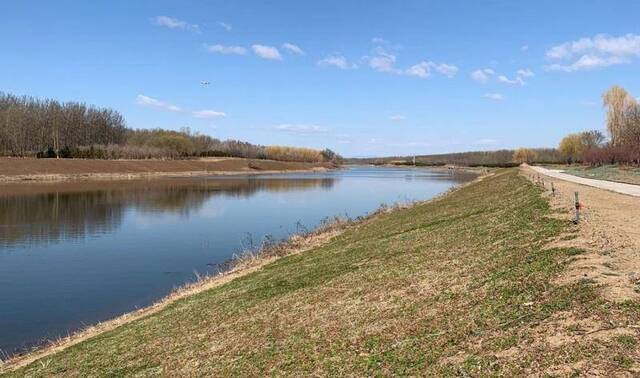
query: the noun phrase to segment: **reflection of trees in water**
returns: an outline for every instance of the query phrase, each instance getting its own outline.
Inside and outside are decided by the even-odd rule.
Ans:
[[[26,195],[0,197],[0,246],[10,246],[25,243],[47,243],[110,232],[120,226],[127,208],[133,208],[144,212],[186,214],[199,210],[209,198],[217,196],[236,198],[247,198],[261,191],[281,192],[314,189],[318,187],[328,189],[333,186],[335,178],[310,178],[288,179],[260,178],[224,178],[207,180],[184,180],[140,181],[120,183],[104,183],[104,188],[87,191],[82,191],[81,185],[74,190],[55,191]]]

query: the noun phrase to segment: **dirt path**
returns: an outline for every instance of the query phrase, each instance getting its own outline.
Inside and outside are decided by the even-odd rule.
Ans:
[[[623,301],[629,299],[640,299],[640,199],[629,195],[613,192],[618,189],[635,186],[625,184],[602,182],[590,183],[597,180],[591,180],[533,167],[523,167],[521,172],[534,181],[538,181],[537,177],[542,174],[539,184],[545,186],[545,195],[549,196],[552,206],[566,211],[563,215],[568,219],[572,218],[574,213],[574,193],[579,192],[580,201],[583,206],[581,222],[574,229],[575,233],[557,243],[566,246],[571,246],[585,249],[587,253],[582,254],[572,263],[567,271],[560,279],[563,283],[575,282],[584,279],[591,279],[600,285],[605,298],[616,301]],[[555,196],[550,193],[551,181],[556,189]],[[616,184],[613,187],[601,183]],[[588,182],[583,185],[583,179]],[[635,187],[640,191],[640,186]]]
[[[6,158],[0,158],[0,182],[40,181],[91,180],[146,178],[176,176],[195,176],[241,174],[270,173],[323,170],[333,166],[329,163],[307,163],[235,158],[209,158],[185,160],[106,160],[60,159]]]
[[[592,179],[580,177],[568,174],[560,170],[553,170],[535,166],[530,166],[531,169],[541,174],[551,177],[579,184],[584,185],[628,195],[638,197],[640,197],[640,185],[636,185],[616,182]]]

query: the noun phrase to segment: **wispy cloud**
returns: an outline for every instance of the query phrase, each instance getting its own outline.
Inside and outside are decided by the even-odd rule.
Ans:
[[[412,66],[403,72],[409,76],[414,76],[423,79],[428,79],[431,75],[432,63],[423,61],[419,63]]]
[[[258,44],[255,44],[251,46],[254,54],[261,58],[269,60],[283,60],[277,48],[271,46],[267,46]]]
[[[524,78],[534,76],[534,74],[531,70],[527,68],[528,69],[521,69],[516,72],[516,76],[514,78],[510,78],[505,75],[497,75],[497,81],[503,83],[511,85],[522,86],[526,85]],[[482,83],[486,83],[493,78],[496,73],[493,69],[487,68],[482,69],[478,69],[470,73],[470,75],[473,80]]]
[[[303,55],[305,54],[303,50],[298,46],[290,43],[285,43],[282,45],[282,49],[290,52],[297,55]]]
[[[524,45],[520,47],[520,50],[524,52],[528,51],[529,50],[529,46],[528,45]]]
[[[223,112],[209,109],[194,111],[189,111],[170,103],[154,98],[142,94],[138,94],[135,101],[138,105],[155,109],[181,113],[188,113],[192,116],[199,119],[206,119],[225,118],[227,115]]]
[[[389,42],[385,39],[381,37],[375,37],[370,41],[374,44],[388,44]]]
[[[226,113],[220,111],[210,110],[201,110],[197,111],[193,111],[192,114],[195,118],[205,119],[224,118],[226,117]]]
[[[555,71],[574,72],[574,71],[595,69],[615,65],[629,63],[635,58],[640,57],[640,35],[632,34],[628,34],[616,37],[611,37],[603,34],[599,34],[589,38],[583,38],[573,41],[567,42],[554,46],[547,50],[545,54],[547,59],[556,62],[545,66],[545,69]]]
[[[340,55],[331,55],[327,57],[322,59],[317,62],[318,65],[324,67],[335,67],[343,70],[357,68],[357,65],[348,62],[348,61],[344,56]]]
[[[219,44],[211,45],[205,45],[205,49],[209,52],[214,53],[226,54],[245,55],[247,52],[246,48],[239,46],[227,46]]]
[[[494,145],[498,143],[499,142],[495,139],[487,138],[483,138],[474,142],[475,145],[483,145],[481,146],[488,145]]]
[[[227,31],[231,31],[232,29],[232,25],[224,22],[222,22],[221,21],[217,23],[218,25]]]
[[[454,77],[457,74],[458,70],[458,66],[442,63],[434,66],[437,72],[441,74],[450,78]]]
[[[526,84],[524,80],[519,76],[517,76],[513,79],[510,79],[504,75],[500,75],[499,77],[498,75],[498,81],[499,81],[506,84],[512,85],[523,86]]]
[[[389,117],[390,120],[395,121],[401,121],[406,120],[406,117],[403,115],[393,115]]]
[[[470,76],[475,81],[482,83],[486,83],[490,78],[492,76],[496,73],[495,72],[494,70],[489,68],[486,68],[482,69],[478,69],[472,72]]]
[[[432,70],[450,78],[454,77],[458,73],[458,68],[454,65],[443,63],[435,63],[431,61],[422,61],[413,65],[406,69],[401,69],[396,67],[396,63],[397,59],[396,55],[387,51],[383,47],[379,46],[374,49],[374,55],[362,58],[369,63],[368,64],[371,69],[379,72],[410,76],[426,79],[430,77]]]
[[[394,67],[396,61],[396,57],[397,56],[382,52],[377,55],[370,58],[369,61],[369,67],[379,72],[402,74],[402,71]]]
[[[174,112],[181,112],[184,110],[177,106],[157,99],[140,94],[136,95],[136,103],[139,105],[152,108],[164,110]]]
[[[524,78],[525,77],[531,77],[535,76],[534,72],[532,71],[528,68],[524,69],[520,69],[517,71],[517,75]]]
[[[503,95],[499,93],[486,93],[481,97],[494,101],[501,101],[505,99],[504,95]]]
[[[325,133],[329,130],[318,125],[308,124],[279,124],[274,127],[276,130],[286,132],[300,134],[312,134]]]
[[[200,32],[200,27],[196,24],[191,24],[185,21],[175,18],[167,16],[156,16],[154,19],[155,24],[161,26],[166,27],[172,29],[177,29],[186,30],[194,32]]]

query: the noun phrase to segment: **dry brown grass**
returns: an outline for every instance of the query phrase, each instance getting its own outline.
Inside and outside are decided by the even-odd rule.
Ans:
[[[2,158],[0,159],[0,182],[40,181],[129,179],[175,176],[199,176],[216,175],[297,172],[325,170],[336,167],[332,164],[324,163],[289,162],[266,160],[234,158],[228,158],[181,160],[97,160],[63,159]]]
[[[397,211],[384,212],[352,227],[309,250],[279,258],[257,270],[203,292],[178,299],[159,311],[91,338],[10,373],[15,376],[157,375],[174,376],[253,376],[276,375],[299,376],[377,376],[381,375],[436,376],[614,375],[619,376],[637,374],[640,348],[637,342],[640,301],[611,302],[599,294],[599,285],[589,280],[564,284],[555,282],[583,251],[570,246],[549,248],[550,244],[572,232],[569,223],[541,197],[541,190],[510,169],[462,188],[443,198]],[[570,339],[553,339],[563,331]]]

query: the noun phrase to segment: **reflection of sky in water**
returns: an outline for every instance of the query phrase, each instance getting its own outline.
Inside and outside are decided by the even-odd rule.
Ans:
[[[182,179],[117,183],[106,182],[95,189],[83,191],[69,186],[51,186],[30,195],[0,197],[0,308],[4,309],[0,321],[0,349],[9,350],[60,334],[84,324],[94,323],[148,304],[179,285],[194,278],[194,272],[206,273],[238,252],[249,233],[256,244],[266,235],[283,238],[296,231],[298,221],[308,228],[316,226],[323,218],[336,215],[360,216],[374,210],[381,204],[429,198],[470,177],[454,176],[448,173],[406,169],[358,168],[317,174],[300,174],[253,177],[225,177],[208,179]]]

